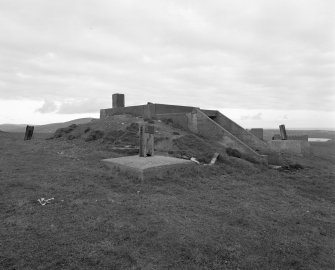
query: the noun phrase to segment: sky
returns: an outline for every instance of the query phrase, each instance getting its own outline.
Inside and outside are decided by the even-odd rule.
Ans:
[[[275,128],[284,123],[288,128],[308,128],[335,129],[335,0],[208,0],[136,0],[0,0],[0,123],[42,124],[65,121],[85,117],[99,117],[99,109],[112,107],[112,93],[124,93],[126,105],[140,105],[149,102],[193,106],[208,109],[216,109],[246,128],[256,127]]]

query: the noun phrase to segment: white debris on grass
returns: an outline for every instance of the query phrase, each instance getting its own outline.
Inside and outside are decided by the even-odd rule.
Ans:
[[[220,154],[216,152],[216,154],[215,152],[209,164],[210,165],[216,164],[215,163],[219,155]]]
[[[41,198],[37,200],[42,206],[47,205],[45,204],[50,203],[51,200],[54,200],[54,198],[47,199],[43,198]]]
[[[196,158],[192,157],[190,160],[198,164],[200,164],[200,163]]]

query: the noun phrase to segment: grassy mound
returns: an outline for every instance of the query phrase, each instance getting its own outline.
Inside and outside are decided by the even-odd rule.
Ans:
[[[177,157],[181,157],[190,158],[194,157],[200,162],[205,163],[209,163],[215,152],[218,152],[216,148],[210,143],[193,134],[188,134],[175,139],[173,141],[174,150],[169,151],[169,153]],[[223,154],[223,150],[222,152],[221,154]]]
[[[90,123],[79,125],[72,124],[68,127],[58,129],[50,139],[77,140],[87,143],[96,142],[110,150],[115,150],[127,154],[134,154],[138,153],[139,141],[139,124],[143,123],[143,119],[128,115],[114,116],[105,120],[97,120]],[[155,151],[160,154],[173,156],[174,157],[188,159],[195,158],[201,163],[209,163],[215,153],[220,153],[218,161],[226,163],[231,158],[241,158],[249,161],[254,162],[251,158],[235,149],[230,148],[226,148],[214,141],[208,140],[174,126],[168,121],[155,120],[154,122],[155,128]]]

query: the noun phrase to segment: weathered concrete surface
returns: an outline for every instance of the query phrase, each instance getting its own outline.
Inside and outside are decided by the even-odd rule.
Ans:
[[[238,149],[240,151],[253,157],[258,161],[262,162],[266,162],[266,157],[258,153],[268,154],[269,148],[268,144],[243,128],[218,111],[212,110],[202,110],[196,107],[182,106],[148,103],[147,105],[133,106],[121,108],[103,109],[100,112],[100,118],[104,119],[114,115],[125,114],[129,114],[142,117],[145,119],[171,119],[175,125],[177,125],[182,128],[203,136],[207,138],[218,140],[222,145]]]
[[[289,140],[299,140],[308,141],[308,135],[288,135],[287,138]]]
[[[117,94],[113,94],[112,97],[113,105],[112,103],[113,107],[114,108],[120,108],[125,107],[125,98],[124,94],[115,93]]]
[[[287,140],[299,140],[308,141],[308,135],[288,135],[287,138]],[[281,135],[277,134],[275,134],[272,138],[272,140],[282,140],[281,137]]]
[[[262,140],[264,139],[264,132],[263,128],[252,128],[251,130],[250,128],[250,133],[254,135],[258,138]]]
[[[263,163],[267,163],[267,156],[259,154],[253,149],[241,140],[232,134],[221,125],[207,116],[206,114],[199,109],[194,109],[192,113],[187,114],[189,118],[189,125],[193,125],[192,130],[196,130],[195,134],[196,133],[204,137],[212,139],[217,141],[224,146],[233,148],[237,149],[241,152],[259,162]]]
[[[217,115],[213,120],[225,129],[247,145],[256,151],[262,152],[266,152],[269,148],[267,143],[266,142],[261,140],[257,137],[251,133],[249,132],[239,125],[221,113],[217,111]]]
[[[306,141],[300,140],[271,140],[273,141],[269,141],[269,143],[270,149],[276,152],[281,153],[286,153],[299,155],[303,156],[311,154],[311,150],[310,143]]]
[[[208,117],[213,118],[217,116],[217,112],[219,111],[215,110],[207,110],[201,109],[201,111],[205,113]]]
[[[121,108],[117,108],[101,109],[100,112],[100,119],[105,119],[112,116],[116,115],[129,114],[135,116],[141,116],[143,117],[146,107],[146,105],[140,105],[136,106],[129,106]]]
[[[101,109],[100,112],[100,119],[103,119],[114,115],[125,114],[130,114],[135,116],[139,116],[150,119],[151,118],[156,116],[157,115],[161,114],[188,113],[192,111],[193,107],[174,105],[157,104],[151,103],[149,103],[145,105],[134,106],[122,107],[105,109]]]
[[[194,162],[187,160],[164,156],[141,157],[137,156],[129,156],[116,158],[105,159],[101,161],[114,172],[119,173],[142,180],[146,180],[150,179],[163,177],[175,172],[191,170],[196,166]]]

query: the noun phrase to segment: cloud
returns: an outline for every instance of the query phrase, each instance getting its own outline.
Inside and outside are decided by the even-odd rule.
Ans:
[[[334,34],[332,34],[334,4],[332,0],[318,1],[267,1],[263,0],[247,1],[212,0],[209,4],[202,1],[169,1],[149,0],[144,3],[132,0],[106,1],[100,0],[64,1],[52,1],[32,0],[27,3],[17,0],[2,2],[0,13],[0,91],[0,99],[12,99],[53,100],[62,104],[58,112],[62,114],[82,111],[89,112],[105,106],[103,99],[109,100],[113,92],[125,93],[128,104],[143,104],[148,101],[214,108],[223,107],[261,110],[266,109],[334,111],[335,95],[334,90],[335,82],[333,71],[335,67]],[[91,103],[87,100],[95,100],[97,96],[102,98]]]
[[[59,108],[58,113],[61,114],[76,114],[91,113],[95,113],[99,112],[101,108],[107,108],[111,107],[112,100],[98,99],[81,99],[79,100],[73,100],[62,103]]]
[[[241,120],[262,120],[262,113],[258,113],[254,115],[249,116],[251,115],[247,115],[241,116]]]
[[[49,100],[45,100],[42,106],[42,107],[39,108],[35,111],[37,112],[44,113],[42,114],[54,112],[57,110],[57,106],[55,102]]]

